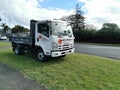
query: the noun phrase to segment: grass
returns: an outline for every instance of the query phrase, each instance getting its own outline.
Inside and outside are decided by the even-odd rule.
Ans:
[[[8,42],[4,42],[0,41],[0,47],[5,46],[9,46],[12,45]]]
[[[15,55],[10,49],[8,50],[4,50],[0,51],[0,62],[7,64],[7,65],[16,69],[23,73],[25,76],[26,77],[36,81],[37,82],[47,87],[48,89],[49,90],[120,90],[120,61],[101,57],[88,55],[82,54],[77,54],[75,53],[67,56],[63,58],[57,58],[51,59],[45,62],[38,62],[35,58],[28,54],[19,56],[20,55]]]

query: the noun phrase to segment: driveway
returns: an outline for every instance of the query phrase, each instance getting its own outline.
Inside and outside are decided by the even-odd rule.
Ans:
[[[2,63],[0,63],[0,90],[47,90],[45,87],[38,84],[34,81],[29,79],[25,78],[23,74],[16,70]],[[7,49],[11,47],[9,46],[3,46],[1,47],[0,45],[0,50]]]
[[[75,52],[80,53],[94,55],[106,57],[116,59],[120,59],[120,47],[110,46],[106,46],[96,45],[82,44],[75,44]]]

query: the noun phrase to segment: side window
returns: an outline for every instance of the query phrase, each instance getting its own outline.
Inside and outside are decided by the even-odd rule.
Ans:
[[[48,37],[49,37],[49,26],[46,24],[38,24],[38,33],[40,33]]]

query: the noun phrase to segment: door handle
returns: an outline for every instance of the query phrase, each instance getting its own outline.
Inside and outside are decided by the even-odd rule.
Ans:
[[[37,38],[37,42],[39,42],[39,38]]]

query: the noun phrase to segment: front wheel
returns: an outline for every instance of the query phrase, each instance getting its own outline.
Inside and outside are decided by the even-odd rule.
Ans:
[[[39,62],[40,60],[42,62],[46,60],[46,57],[43,51],[44,50],[38,50],[37,54],[37,58]]]

